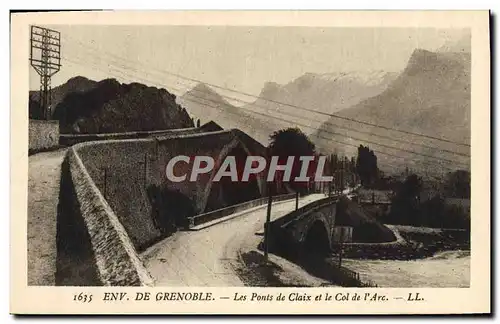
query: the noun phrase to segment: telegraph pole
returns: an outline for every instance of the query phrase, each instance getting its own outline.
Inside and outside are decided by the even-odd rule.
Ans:
[[[271,214],[272,198],[272,194],[270,190],[269,189],[268,196],[267,213],[266,217],[266,221],[264,231],[265,231],[264,236],[264,246],[265,252],[264,250],[264,255],[266,262],[268,259],[269,246],[270,236],[270,224]]]
[[[103,195],[106,200],[107,198],[107,167],[104,167],[103,171],[104,173],[103,178],[104,176],[104,184]]]
[[[147,167],[148,167],[147,163],[148,157],[148,153],[145,153],[144,156],[144,174],[143,178],[144,184],[144,188],[146,188],[147,184]]]
[[[343,267],[342,266],[342,262],[343,246],[343,236],[341,233],[341,238],[339,244],[340,242],[339,247],[339,258],[338,260],[339,268]]]
[[[345,166],[341,165],[340,172],[340,193],[341,195],[344,189],[344,167]]]
[[[51,87],[51,77],[59,71],[61,66],[60,53],[61,46],[60,41],[60,32],[51,29],[35,26],[31,26],[30,49],[30,61],[31,65],[40,76],[40,106],[42,115],[42,119],[50,119],[50,110],[51,99],[50,95]]]

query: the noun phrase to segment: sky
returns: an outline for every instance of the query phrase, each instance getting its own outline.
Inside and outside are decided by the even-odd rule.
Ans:
[[[266,82],[285,84],[306,73],[327,73],[382,70],[389,72],[402,71],[414,49],[419,48],[433,51],[461,40],[468,35],[468,31],[459,29],[409,28],[342,28],[294,27],[196,26],[112,26],[58,25],[48,27],[61,32],[62,69],[52,78],[52,87],[66,82],[69,78],[80,75],[95,80],[100,80],[111,77],[127,83],[133,81],[163,87],[178,95],[187,91],[197,83],[182,77],[189,78],[252,94],[257,96]],[[39,75],[30,67],[30,89],[39,90]]]

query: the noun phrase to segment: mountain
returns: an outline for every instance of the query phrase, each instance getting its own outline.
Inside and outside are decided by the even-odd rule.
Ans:
[[[230,104],[218,93],[206,85],[199,84],[179,98],[179,103],[186,107],[189,113],[203,120],[214,120],[225,128],[239,128],[267,146],[269,135],[277,130],[297,125],[304,125],[308,127],[302,127],[304,132],[311,133],[317,129],[319,123],[307,119],[309,113],[295,109],[286,104],[322,111],[329,113],[348,107],[383,91],[392,80],[396,77],[396,73],[389,73],[382,71],[374,71],[365,73],[356,72],[319,74],[308,73],[284,85],[271,82],[266,82],[257,100],[239,107]]]
[[[446,52],[467,53],[471,54],[471,36],[470,32],[465,32],[464,35],[457,40],[449,40],[444,43],[441,47],[436,50],[438,52]]]
[[[436,163],[441,163],[453,167],[467,167],[470,162],[468,158],[443,151],[452,151],[467,154],[469,148],[425,137],[411,135],[386,129],[391,128],[447,139],[454,142],[470,143],[470,52],[434,52],[418,49],[412,53],[405,69],[382,93],[362,101],[349,108],[341,110],[336,115],[342,118],[330,117],[313,136],[318,146],[327,151],[335,149],[352,154],[360,144],[367,145],[375,151],[384,152],[397,156],[397,158],[378,154],[379,160],[385,163],[386,168],[405,167],[424,169],[436,169]],[[386,127],[382,128],[354,122],[348,119],[360,120],[369,123]],[[368,143],[369,141],[389,146],[398,147],[400,151]],[[423,156],[421,154],[437,156],[440,160]],[[334,141],[347,143],[355,147],[333,142]],[[444,158],[455,163],[443,162]],[[404,151],[413,151],[419,154],[408,153]],[[374,134],[385,136],[386,138],[374,136]]]
[[[277,128],[289,127],[291,122],[300,125],[305,133],[313,133],[319,126],[318,122],[308,119],[309,113],[291,106],[295,106],[320,111],[327,113],[332,113],[349,107],[365,99],[376,95],[385,90],[389,83],[396,78],[397,73],[381,71],[377,71],[359,72],[360,71],[317,74],[313,73],[307,73],[284,85],[271,82],[265,84],[257,100],[243,107],[247,110],[259,110],[266,114],[285,119],[289,122],[272,119]],[[322,120],[316,116],[311,119]],[[260,119],[266,120],[265,116]]]
[[[203,83],[199,83],[193,88],[177,99],[178,104],[186,108],[188,113],[196,119],[200,119],[202,124],[212,120],[225,129],[237,128],[241,130],[263,144],[267,146],[270,134],[275,130],[273,125],[258,119],[255,116],[241,108],[230,104],[220,95],[214,90]]]
[[[388,84],[396,78],[397,74],[392,72],[386,72],[380,71],[358,72],[345,72],[318,74],[312,73],[307,73],[284,85],[280,85],[273,82],[266,83],[259,96],[261,98],[250,104],[250,108],[253,106],[261,106],[270,111],[281,111],[285,114],[292,109],[290,106],[278,104],[282,103],[321,111],[327,113],[332,113],[351,106],[359,102],[364,99],[374,96],[385,90]]]
[[[50,93],[51,95],[51,107],[50,116],[52,119],[55,109],[52,109],[57,106],[63,99],[68,93],[77,92],[82,92],[87,91],[95,87],[97,82],[86,78],[81,76],[77,76],[70,79],[65,83],[59,86],[53,88]],[[40,91],[29,91],[29,117],[31,118],[38,119],[42,118],[42,112],[40,108]]]
[[[123,84],[114,79],[108,79],[97,82],[82,78],[72,78],[65,84],[60,86],[57,93],[58,96],[66,91],[62,98],[55,96],[58,100],[53,111],[53,118],[59,120],[61,132],[66,133],[101,133],[156,130],[177,128],[194,127],[193,122],[185,110],[175,102],[176,97],[165,90],[147,86],[139,83]]]

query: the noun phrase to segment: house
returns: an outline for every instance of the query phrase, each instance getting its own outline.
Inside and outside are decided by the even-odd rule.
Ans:
[[[362,189],[361,189],[359,189],[357,197],[357,201],[363,208],[366,211],[374,217],[378,217],[386,215],[390,212],[392,201],[393,192],[389,190]]]
[[[201,126],[202,129],[207,132],[216,131],[220,131],[224,129],[220,126],[220,125],[213,121],[209,121]]]

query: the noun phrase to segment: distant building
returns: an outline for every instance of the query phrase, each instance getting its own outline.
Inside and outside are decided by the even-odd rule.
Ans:
[[[389,190],[381,190],[363,189],[358,190],[358,203],[362,204],[391,205],[391,200],[393,192]]]
[[[219,131],[224,129],[214,121],[211,121],[204,124],[199,128],[201,128],[206,131],[208,132],[211,131]]]
[[[392,202],[392,198],[393,192],[389,190],[378,190],[364,189],[360,189],[357,197],[357,201],[363,208],[366,211],[375,217],[386,216],[390,211]]]

